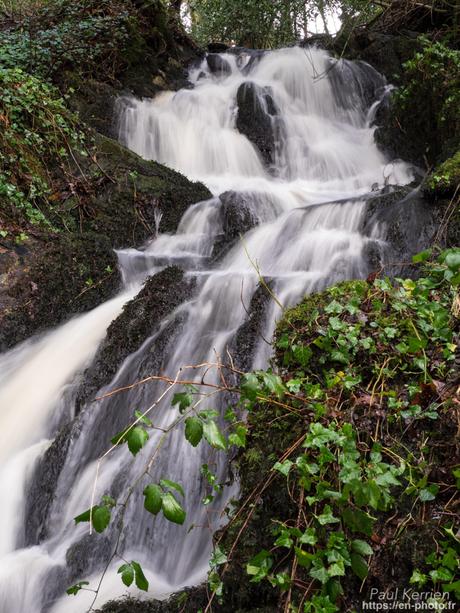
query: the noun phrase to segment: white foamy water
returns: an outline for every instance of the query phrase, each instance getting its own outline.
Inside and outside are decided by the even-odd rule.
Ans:
[[[378,96],[384,94],[385,82],[370,66],[341,62],[331,70],[331,59],[323,50],[291,48],[255,56],[246,52],[222,54],[230,70],[220,77],[211,73],[205,60],[189,74],[194,88],[161,94],[154,100],[124,99],[120,105],[120,140],[143,157],[159,161],[209,185],[215,197],[188,208],[175,235],[162,234],[161,217],[157,217],[159,234],[142,249],[121,249],[118,254],[124,282],[129,292],[0,358],[0,428],[2,465],[0,484],[14,492],[1,508],[0,613],[82,612],[91,602],[91,593],[67,598],[64,588],[87,575],[92,585],[96,584],[118,541],[116,519],[102,536],[88,534],[85,525],[74,526],[72,518],[90,505],[97,458],[110,446],[110,438],[131,420],[134,409],[147,409],[166,389],[165,384],[151,383],[85,406],[72,424],[71,438],[47,513],[40,542],[21,542],[31,506],[26,505],[28,486],[34,470],[56,434],[57,426],[73,418],[73,396],[65,392],[93,357],[109,323],[148,276],[173,263],[183,268],[194,296],[165,318],[138,350],[127,358],[112,381],[106,380],[102,393],[159,372],[175,377],[179,367],[211,361],[235,349],[235,341],[262,275],[285,307],[296,303],[304,294],[340,280],[365,276],[370,270],[363,253],[372,239],[359,234],[367,194],[389,184],[406,184],[413,178],[410,168],[402,162],[391,162],[376,148],[370,123]],[[126,506],[125,535],[118,543],[118,554],[141,561],[151,584],[151,595],[162,596],[206,577],[212,532],[223,520],[220,513],[228,497],[205,509],[200,501],[205,491],[199,468],[209,457],[209,449],[203,442],[195,450],[185,440],[181,431],[174,431],[162,448],[151,470],[151,479],[142,479]],[[238,88],[250,83],[258,87],[259,102],[267,110],[267,94],[277,112],[271,115],[275,144],[271,166],[267,166],[255,145],[236,129]],[[125,447],[118,448],[102,462],[95,498],[109,492],[122,503],[127,485],[137,478],[160,439],[160,431],[153,430],[146,448],[133,459]],[[173,525],[144,511],[142,491],[147,482],[165,477],[181,483],[186,491],[186,526]],[[116,558],[107,573],[96,605],[126,592],[115,572],[121,562]],[[155,426],[166,429],[177,417],[169,392],[154,410]],[[231,189],[237,211],[250,221],[238,228],[230,244],[228,196],[218,197]],[[280,308],[270,301],[259,324],[264,337],[271,337]],[[259,339],[251,356],[245,356],[254,367],[266,366],[271,348]],[[222,454],[213,460],[218,478],[225,479],[226,461]],[[215,383],[217,374],[210,370],[205,379]],[[190,377],[202,378],[202,372],[191,372]],[[211,405],[224,410],[216,398]]]

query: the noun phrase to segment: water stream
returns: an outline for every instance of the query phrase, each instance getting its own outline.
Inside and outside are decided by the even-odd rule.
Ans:
[[[211,361],[227,353],[244,321],[261,273],[284,306],[295,304],[304,294],[343,279],[367,276],[370,268],[363,254],[367,243],[383,240],[378,227],[370,238],[359,233],[367,195],[389,184],[407,184],[413,179],[410,167],[402,162],[390,162],[376,147],[371,126],[376,104],[386,88],[383,79],[368,66],[343,61],[334,67],[326,51],[292,48],[263,54],[225,53],[226,70],[214,75],[205,60],[189,73],[193,88],[161,94],[154,100],[125,99],[120,103],[120,140],[144,158],[156,160],[208,185],[215,197],[188,208],[175,235],[162,234],[159,217],[159,235],[141,249],[122,249],[118,254],[125,288],[116,298],[44,335],[27,342],[0,357],[0,484],[2,495],[0,510],[0,613],[83,612],[93,598],[90,592],[68,597],[63,592],[71,583],[84,578],[96,585],[117,539],[116,518],[104,534],[89,536],[87,525],[75,525],[72,517],[89,507],[97,458],[109,448],[111,437],[129,422],[135,409],[145,410],[163,393],[167,384],[154,382],[85,406],[75,418],[75,393],[111,321],[118,316],[124,303],[139,291],[145,278],[174,263],[186,270],[185,282],[193,286],[193,298],[172,311],[137,351],[127,358],[112,381],[106,381],[101,393],[135,382],[159,367],[162,373],[174,378],[180,367]],[[219,524],[222,499],[207,509],[200,503],[204,490],[199,468],[209,455],[206,444],[193,449],[177,431],[165,443],[152,469],[156,479],[167,477],[182,484],[186,491],[187,521],[181,527],[153,517],[143,509],[143,480],[130,500],[125,517],[126,529],[119,548],[125,558],[141,561],[151,585],[150,596],[161,596],[205,578],[213,529]],[[52,443],[60,427],[69,422],[69,441],[39,542],[29,542],[25,535],[27,499],[36,466]],[[255,145],[236,129],[238,91],[242,84],[254,83],[261,107],[267,109],[267,95],[276,111],[270,118],[275,143],[271,165],[267,166]],[[106,492],[120,499],[128,484],[139,475],[161,432],[154,430],[145,449],[133,459],[125,446],[117,449],[102,463],[95,500]],[[225,206],[219,196],[228,190],[252,222],[242,238],[219,256],[214,247],[225,232]],[[117,574],[118,559],[106,575],[96,604],[126,592]],[[169,393],[154,411],[154,425],[165,429],[177,416]],[[262,336],[271,337],[280,309],[272,300],[261,322]],[[249,359],[255,368],[266,366],[271,348],[261,339]],[[215,465],[220,478],[225,479],[225,457]],[[211,383],[218,374],[209,372],[206,379]],[[40,496],[32,505],[41,506]]]

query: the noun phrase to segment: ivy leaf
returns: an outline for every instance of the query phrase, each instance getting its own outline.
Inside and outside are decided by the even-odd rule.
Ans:
[[[417,569],[415,569],[412,574],[409,581],[410,584],[415,584],[419,587],[423,587],[423,585],[427,582],[428,578],[425,574],[421,572]]]
[[[242,425],[238,425],[233,433],[231,433],[228,440],[230,444],[234,445],[240,448],[244,448],[246,446],[246,442],[247,428]]]
[[[368,536],[372,536],[372,531],[375,518],[363,511],[359,509],[347,507],[343,512],[342,517],[345,523],[352,531],[364,533]]]
[[[223,550],[217,545],[213,551],[210,561],[211,568],[215,568],[226,563],[228,559],[227,556]]]
[[[343,589],[339,580],[335,578],[331,578],[326,585],[326,590],[329,597],[332,602],[336,602],[336,601],[343,593]]]
[[[96,506],[93,508],[92,519],[92,523],[94,528],[98,533],[102,533],[106,529],[110,522],[111,516],[110,509],[106,506]]]
[[[368,566],[366,560],[360,555],[356,553],[351,553],[351,566],[355,574],[362,580],[366,579],[368,572]]]
[[[357,539],[352,541],[352,551],[363,556],[368,556],[373,554],[373,550],[369,544],[366,541]]]
[[[69,587],[65,592],[69,595],[77,595],[80,590],[84,588],[82,586],[89,585],[89,581],[81,581]]]
[[[154,484],[150,484],[145,488],[143,493],[145,497],[144,503],[144,507],[150,512],[155,515],[161,510],[162,506],[162,498],[163,494],[159,485]]]
[[[248,562],[246,567],[246,571],[248,575],[252,576],[250,582],[258,583],[268,575],[269,571],[273,564],[273,561],[268,551],[262,550]]]
[[[162,479],[160,480],[160,484],[164,489],[169,488],[173,489],[177,491],[183,496],[185,496],[185,493],[181,485],[168,479]]]
[[[309,574],[312,578],[316,579],[321,582],[319,583],[325,584],[329,580],[329,576],[328,572],[325,567],[321,565],[319,561],[316,561],[316,563],[312,569],[310,570]]]
[[[421,502],[426,502],[434,500],[439,490],[439,486],[434,484],[430,484],[425,488],[420,490],[419,497]]]
[[[188,442],[195,448],[200,442],[202,438],[203,434],[203,421],[196,417],[190,417],[185,420],[185,437]]]
[[[145,576],[142,568],[140,564],[135,561],[131,561],[131,564],[134,570],[135,574],[135,581],[136,585],[139,589],[144,591],[148,591],[149,583]]]
[[[311,566],[312,560],[316,557],[312,554],[298,547],[295,547],[295,552],[298,564],[303,567],[309,568]]]
[[[223,450],[227,450],[227,442],[224,437],[220,430],[215,422],[211,420],[204,423],[203,428],[203,433],[205,438],[210,445],[215,448]]]
[[[305,531],[301,536],[299,540],[300,543],[314,546],[317,542],[317,540],[316,531],[314,527],[310,527],[305,530]]]
[[[282,398],[285,392],[285,388],[283,384],[282,380],[279,376],[272,373],[264,372],[262,374],[264,384],[271,393],[275,394],[278,398]]]
[[[121,578],[123,583],[128,587],[131,585],[134,579],[135,573],[132,564],[126,563],[125,563],[118,569],[117,573],[120,574],[121,572]]]
[[[317,516],[316,517],[316,518],[321,525],[325,525],[333,523],[337,523],[341,521],[338,518],[333,515],[330,505],[325,505],[324,510],[323,508],[323,513]]]
[[[257,395],[260,390],[260,386],[259,381],[257,377],[254,373],[247,373],[242,378],[240,387],[244,394],[247,399],[252,401],[256,399]]]
[[[291,468],[293,464],[293,462],[292,461],[287,459],[283,462],[276,462],[273,467],[273,470],[275,470],[287,477]]]
[[[163,515],[171,522],[179,524],[183,524],[185,520],[186,514],[184,510],[173,495],[169,491],[163,495],[162,500]]]
[[[412,256],[412,262],[415,263],[419,263],[427,261],[430,257],[432,253],[432,249],[427,249]]]

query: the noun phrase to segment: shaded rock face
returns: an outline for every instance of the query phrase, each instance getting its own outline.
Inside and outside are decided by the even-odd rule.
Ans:
[[[215,53],[209,53],[206,57],[206,61],[210,71],[217,76],[222,76],[231,74],[231,67],[229,63],[226,59]]]
[[[69,198],[64,205],[75,212],[76,232],[38,233],[21,246],[2,238],[0,245],[0,351],[4,351],[35,333],[58,324],[73,314],[88,311],[113,296],[120,287],[120,280],[114,248],[139,246],[156,234],[157,213],[162,212],[160,228],[162,232],[175,232],[182,216],[190,205],[211,197],[209,190],[200,183],[193,183],[182,175],[157,163],[144,160],[109,138],[96,135],[96,164],[86,158],[81,159],[81,168],[89,177],[93,172],[103,173],[96,190],[88,199],[83,211],[76,196]]]
[[[250,196],[245,198],[245,194],[232,191],[230,191],[220,195],[220,199],[222,203],[223,231],[227,241],[231,241],[237,239],[240,235],[245,233],[257,225],[258,221],[250,205]]]
[[[328,77],[333,89],[335,97],[344,109],[353,109],[361,107],[362,111],[365,112],[377,100],[383,96],[385,88],[385,79],[371,66],[365,62],[361,61],[352,62],[345,60],[339,60],[331,59],[331,67]]]
[[[0,245],[0,351],[4,351],[40,330],[57,325],[71,314],[81,313],[91,309],[108,299],[116,292],[120,285],[120,277],[117,267],[117,260],[110,241],[106,236],[92,232],[86,232],[79,235],[52,234],[31,239],[21,246],[5,242]]]
[[[107,335],[98,351],[91,367],[87,370],[86,375],[77,396],[77,409],[94,396],[98,389],[111,381],[126,358],[137,350],[150,335],[164,318],[181,304],[193,296],[194,281],[188,282],[184,279],[184,272],[176,266],[166,268],[148,279],[139,294],[125,305],[121,314],[108,328]]]
[[[211,198],[211,193],[203,184],[192,182],[179,173],[153,161],[147,161],[116,142],[102,136],[97,136],[97,160],[99,165],[111,180],[106,181],[105,188],[95,199],[93,204],[94,214],[86,223],[94,230],[105,234],[110,237],[115,248],[131,245],[138,246],[155,234],[158,209],[162,212],[160,228],[162,232],[175,232],[184,213],[190,205]]]
[[[434,240],[438,227],[438,211],[423,196],[419,188],[415,189],[410,187],[399,187],[387,191],[369,199],[366,205],[366,212],[360,230],[364,235],[375,237],[377,227],[377,235],[381,242],[368,245],[366,256],[372,269],[376,271],[383,268],[385,274],[391,277],[396,277],[402,275],[407,276],[411,274],[411,256],[430,246]]]
[[[265,342],[261,334],[263,327],[263,323],[267,315],[267,309],[271,298],[266,287],[259,285],[251,300],[250,304],[246,305],[247,311],[247,318],[237,332],[230,353],[234,356],[234,360],[236,368],[244,372],[250,371],[259,342]],[[271,287],[269,281],[267,286]]]
[[[237,111],[236,126],[239,132],[246,136],[256,147],[266,165],[270,166],[274,161],[276,142],[276,134],[277,130],[275,117],[278,115],[278,110],[274,101],[269,87],[261,87],[251,82],[246,82],[240,85],[237,94]]]
[[[258,224],[259,220],[254,212],[253,201],[254,196],[250,193],[228,191],[219,196],[221,203],[221,209],[222,233],[217,236],[213,246],[212,257],[212,261],[217,261],[225,256],[239,239],[239,238]]]

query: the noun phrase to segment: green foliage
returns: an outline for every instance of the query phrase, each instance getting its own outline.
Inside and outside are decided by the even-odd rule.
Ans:
[[[96,532],[101,533],[107,528],[110,522],[112,509],[115,505],[115,500],[109,496],[104,496],[102,499],[101,504],[94,506],[75,517],[74,520],[76,524],[84,522],[90,522],[91,520],[92,525]]]
[[[89,585],[89,581],[81,581],[69,587],[65,592],[69,595],[76,595],[78,594],[80,590],[85,589],[85,585]]]
[[[333,422],[326,426],[317,422],[311,424],[303,445],[305,451],[297,457],[295,462],[287,460],[273,467],[288,478],[292,488],[294,482],[305,494],[305,500],[310,509],[308,527],[304,529],[284,522],[276,521],[274,532],[275,538],[273,552],[278,548],[285,548],[291,551],[300,567],[304,568],[310,577],[321,586],[320,597],[328,598],[342,591],[340,579],[350,570],[362,580],[367,576],[368,570],[367,558],[374,553],[369,543],[361,538],[356,538],[355,533],[371,536],[376,519],[371,513],[389,509],[394,503],[394,489],[402,486],[399,479],[405,468],[384,462],[378,446],[365,453],[357,448],[357,435],[352,425],[347,423],[339,427]],[[278,586],[281,578],[270,573],[274,563],[271,553],[265,550],[258,553],[247,565],[247,571],[253,583],[266,579]]]
[[[4,217],[12,222],[19,222],[24,219],[31,224],[52,227],[58,213],[49,197],[52,193],[52,179],[48,170],[50,166],[64,169],[68,161],[71,149],[81,150],[84,142],[84,135],[78,128],[76,116],[68,111],[64,101],[55,88],[37,78],[27,74],[20,69],[0,69],[0,203]]]
[[[149,583],[145,576],[142,568],[140,564],[134,560],[129,563],[127,562],[120,567],[117,572],[120,574],[123,582],[128,588],[134,581],[136,586],[141,590],[148,591]]]
[[[95,0],[87,1],[54,0],[45,4],[34,14],[26,15],[20,24],[0,31],[0,68],[21,68],[47,78],[65,69],[77,70],[81,73],[87,71],[93,74],[112,72],[116,64],[120,61],[121,53],[129,39],[132,18],[134,14],[133,5],[115,0],[99,2]]]
[[[389,413],[398,419],[437,418],[437,402],[429,402],[437,381],[445,378],[454,365],[456,346],[451,324],[451,308],[460,282],[459,267],[459,248],[444,252],[436,263],[429,265],[429,275],[417,280],[401,280],[395,285],[384,279],[378,279],[371,285],[361,282],[341,285],[326,291],[330,301],[319,309],[315,296],[308,299],[288,315],[280,329],[278,349],[282,354],[283,365],[287,368],[298,367],[297,378],[286,383],[310,398],[309,406],[318,414],[326,413],[326,392],[340,389],[347,397],[361,392],[364,399],[389,409]],[[311,375],[321,384],[311,381]]]
[[[186,513],[172,492],[168,491],[172,489],[178,492],[181,496],[185,495],[183,488],[178,484],[167,479],[162,479],[159,484],[149,484],[144,490],[144,507],[152,514],[157,515],[161,509],[166,519],[174,523],[183,524],[186,517]]]
[[[455,155],[445,161],[434,169],[427,178],[425,185],[425,189],[428,193],[443,196],[453,196],[459,188],[460,182],[460,150]]]
[[[429,589],[431,584],[432,592],[440,588],[444,592],[448,592],[453,594],[457,600],[460,598],[460,542],[458,538],[454,533],[452,527],[444,531],[450,538],[437,543],[438,547],[436,551],[431,552],[425,559],[425,567],[427,571],[423,572],[419,569],[415,569],[410,579],[410,583],[420,589]]]
[[[434,258],[430,250],[413,257],[425,269],[421,279],[345,283],[309,297],[285,314],[278,328],[277,360],[281,367],[278,376],[270,372],[247,373],[241,380],[241,399],[250,416],[248,445],[239,462],[243,483],[250,472],[258,482],[261,468],[267,466],[272,448],[279,450],[270,470],[277,475],[270,490],[263,489],[262,500],[244,544],[236,548],[238,557],[247,551],[246,572],[252,585],[268,583],[281,592],[288,590],[294,611],[303,598],[302,586],[309,586],[309,599],[303,606],[302,611],[344,611],[346,595],[355,580],[364,581],[372,570],[374,578],[378,569],[370,565],[373,556],[382,552],[381,534],[390,517],[397,516],[399,525],[408,522],[426,505],[441,505],[452,498],[445,484],[432,479],[434,465],[424,458],[431,448],[425,437],[405,448],[400,434],[416,424],[436,419],[443,419],[454,407],[450,398],[439,398],[439,383],[455,373],[455,356],[458,344],[458,294],[460,263],[460,249],[451,249]],[[455,576],[445,571],[438,555],[430,579],[442,581],[454,591],[457,585]],[[390,448],[376,441],[381,418],[385,420]],[[232,539],[245,520],[237,520],[224,543],[234,550]],[[285,495],[281,494],[280,480],[285,480]],[[451,551],[445,559],[453,565]],[[303,443],[294,452],[296,440]],[[251,492],[254,486],[251,482],[245,486]],[[254,551],[255,541],[263,547]],[[451,477],[457,478],[457,467]],[[266,533],[271,522],[271,535]]]
[[[112,444],[117,445],[126,443],[131,453],[135,455],[139,452],[149,439],[148,433],[144,427],[140,426],[130,426],[111,439]]]
[[[333,0],[328,0],[313,2],[305,2],[301,0],[260,0],[256,2],[237,0],[192,0],[189,2],[192,18],[192,33],[202,45],[214,40],[221,40],[255,48],[271,48],[288,44],[304,37],[311,21],[320,15],[326,20],[326,14],[329,10],[337,8],[341,2]]]
[[[438,157],[441,152],[446,156],[446,152],[452,155],[457,151],[460,138],[460,122],[458,111],[460,104],[460,50],[452,49],[441,42],[434,42],[423,36],[419,40],[423,48],[404,64],[404,79],[406,84],[396,93],[396,101],[403,125],[413,126],[424,135],[432,135],[429,154],[432,159]],[[436,175],[440,182],[444,182],[443,173],[438,171]],[[433,176],[432,180],[436,182]]]

